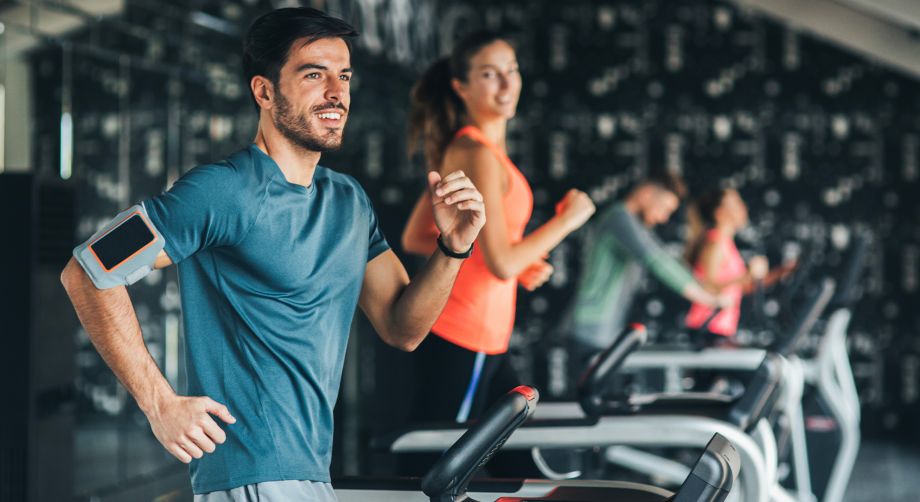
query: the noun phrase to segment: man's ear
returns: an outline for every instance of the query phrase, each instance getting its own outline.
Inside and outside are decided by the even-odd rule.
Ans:
[[[271,109],[273,102],[273,97],[274,87],[271,81],[263,76],[257,75],[252,77],[250,84],[251,91],[254,98],[259,107],[263,109]]]
[[[635,193],[635,197],[637,201],[643,206],[648,204],[653,194],[650,185],[644,185],[637,188]]]

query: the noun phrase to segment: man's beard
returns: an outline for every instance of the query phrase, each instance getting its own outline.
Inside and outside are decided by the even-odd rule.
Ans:
[[[273,121],[275,126],[289,141],[306,150],[318,152],[331,152],[336,151],[341,147],[342,139],[341,132],[330,131],[323,135],[317,134],[311,126],[306,116],[295,114],[286,98],[276,88],[276,113]],[[333,110],[342,112],[346,109],[340,105],[322,107],[325,110]],[[323,110],[315,110],[319,112]]]

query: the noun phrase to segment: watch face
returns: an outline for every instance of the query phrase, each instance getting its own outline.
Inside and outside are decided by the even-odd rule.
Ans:
[[[90,248],[106,271],[110,271],[120,265],[155,241],[155,236],[140,214],[136,213],[91,244]]]

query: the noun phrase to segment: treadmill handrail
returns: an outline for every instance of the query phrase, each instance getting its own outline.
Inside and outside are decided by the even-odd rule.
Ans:
[[[844,264],[840,269],[842,273],[837,284],[837,290],[830,303],[832,310],[852,307],[856,300],[856,291],[867,262],[866,258],[872,241],[872,232],[868,230],[860,232],[855,232],[851,240],[849,252]]]
[[[732,444],[723,436],[717,433],[711,439],[679,489],[669,501],[674,502],[723,502],[729,494],[741,468],[741,462],[739,454]]]
[[[512,433],[532,415],[540,395],[535,388],[527,386],[519,386],[509,392],[490,407],[486,411],[439,459],[423,478],[421,486],[423,492],[430,497],[431,502],[451,502],[461,499],[471,478],[494,454],[504,443]]]
[[[824,278],[819,287],[809,293],[790,331],[788,336],[778,339],[769,349],[784,356],[794,353],[803,340],[823,313],[833,296],[835,289],[835,282],[829,278]]]
[[[603,414],[605,407],[604,393],[607,387],[609,379],[622,365],[625,359],[636,349],[644,344],[648,338],[647,330],[644,325],[636,323],[625,329],[608,348],[604,350],[581,376],[577,385],[579,401],[586,415],[591,416],[597,416]]]
[[[673,394],[663,393],[638,395],[621,400],[611,399],[605,400],[596,408],[602,416],[657,414],[674,414],[710,416],[728,421],[744,431],[751,431],[761,419],[766,418],[774,411],[774,406],[781,393],[782,357],[772,353],[766,353],[763,360],[745,387],[744,393],[735,399],[720,394],[702,393],[683,393]]]
[[[743,430],[747,431],[753,428],[761,419],[766,418],[772,411],[780,395],[782,373],[781,369],[782,361],[781,357],[775,354],[767,354],[751,380],[746,386],[744,392],[729,412],[729,420]]]

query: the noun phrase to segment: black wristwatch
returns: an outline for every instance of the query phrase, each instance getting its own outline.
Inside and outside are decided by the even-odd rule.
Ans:
[[[466,252],[460,253],[455,252],[450,249],[444,244],[440,235],[439,235],[437,239],[437,244],[442,253],[449,257],[459,259],[465,259],[470,257],[472,253],[474,245],[472,244]]]

